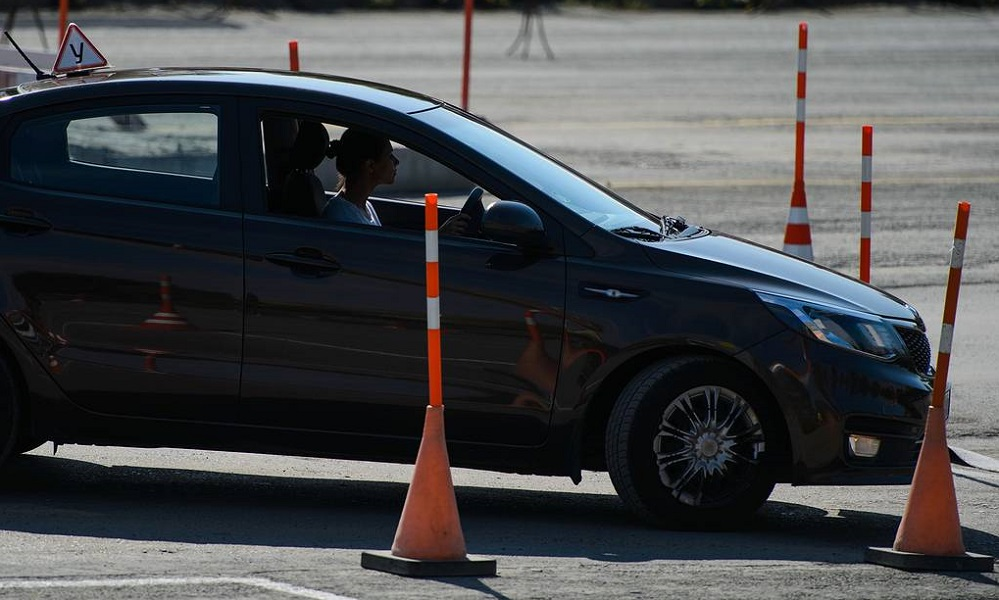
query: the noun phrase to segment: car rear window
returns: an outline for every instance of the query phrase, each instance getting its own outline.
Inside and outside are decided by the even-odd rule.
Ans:
[[[195,109],[152,109],[132,110],[117,108],[112,111],[89,111],[23,121],[12,138],[10,172],[13,180],[39,187],[94,195],[209,207],[219,207],[218,165],[219,111],[214,107],[199,107]]]

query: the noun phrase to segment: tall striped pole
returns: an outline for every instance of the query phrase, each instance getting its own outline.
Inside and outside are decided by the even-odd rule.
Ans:
[[[945,402],[950,356],[970,210],[970,203],[959,202],[944,307],[943,319],[931,403],[927,414],[925,431],[911,484],[909,497],[892,548],[869,548],[865,554],[865,561],[906,570],[993,572],[994,557],[966,552],[962,534],[948,446],[946,441]]]
[[[958,207],[950,269],[945,298],[943,321],[931,402],[927,415],[925,432],[912,480],[909,498],[892,548],[869,548],[865,556],[867,561],[908,570],[938,570],[992,572],[994,563],[992,556],[972,554],[965,551],[946,435],[944,400],[948,370],[970,207],[967,202],[960,202]]]
[[[496,576],[496,561],[491,559],[473,559],[468,556],[457,507],[445,438],[442,400],[438,241],[437,194],[425,194],[426,282],[430,404],[426,408],[424,427],[411,481],[390,553],[378,552],[362,552],[362,567],[415,577],[470,576]]]
[[[872,147],[873,127],[865,124],[862,128],[862,159],[860,196],[861,212],[860,260],[860,270],[859,275],[862,282],[870,283],[871,255],[871,242],[872,222],[871,218],[872,206]]]
[[[951,262],[945,297],[943,320],[939,344],[932,399],[932,405],[938,409],[944,409],[944,399],[948,375],[950,358],[962,270],[965,252],[965,248],[970,211],[970,203],[961,201],[958,205],[958,210],[954,236],[954,243],[951,253]]]
[[[438,238],[438,216],[437,212],[438,198],[437,194],[430,193],[425,195],[425,224],[427,321],[430,397],[430,406],[442,407],[442,384],[439,281]]]
[[[784,252],[809,260],[813,259],[809,221],[807,210],[804,177],[805,102],[806,92],[807,36],[807,22],[799,23],[796,116],[794,181],[789,214],[785,232]]]
[[[430,405],[426,406],[423,432],[414,468],[413,476],[393,543],[390,556],[379,556],[366,553],[362,555],[362,566],[402,574],[417,575],[422,561],[445,561],[452,564],[465,559],[466,548],[457,508],[445,438],[441,386],[441,354],[437,214],[437,194],[425,194],[426,291]]]

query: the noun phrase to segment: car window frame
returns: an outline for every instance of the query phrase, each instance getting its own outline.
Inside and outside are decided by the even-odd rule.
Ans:
[[[195,95],[169,92],[169,94],[142,94],[112,97],[87,98],[85,104],[78,101],[57,103],[29,108],[10,115],[0,131],[2,150],[0,154],[0,177],[6,184],[31,188],[39,192],[74,196],[104,198],[109,200],[174,208],[231,212],[242,212],[244,208],[239,193],[239,158],[240,148],[238,122],[238,104],[233,96],[221,94]],[[158,112],[151,108],[207,106],[218,106],[218,155],[217,172],[219,203],[217,207],[138,198],[125,195],[105,195],[91,192],[34,186],[30,183],[13,179],[11,168],[12,157],[11,146],[15,134],[24,123],[38,119],[57,118],[60,114],[69,115],[99,112],[103,110],[119,112],[125,110],[138,114],[144,112]]]
[[[253,148],[256,157],[243,161],[243,197],[247,215],[309,222],[313,219],[268,213],[264,185],[266,167],[262,150],[263,144],[260,122],[265,117],[292,117],[336,124],[346,124],[368,128],[383,133],[392,140],[435,161],[488,190],[499,198],[523,203],[536,211],[543,221],[555,254],[563,254],[564,244],[562,224],[537,201],[536,190],[521,183],[513,172],[505,179],[495,174],[508,172],[500,165],[479,163],[457,149],[449,148],[426,134],[428,127],[412,115],[374,106],[368,112],[321,103],[270,98],[244,98],[240,99],[240,119],[245,149]],[[472,243],[510,246],[510,244],[489,240],[448,236],[440,238]],[[338,227],[366,227],[362,225],[329,223]]]

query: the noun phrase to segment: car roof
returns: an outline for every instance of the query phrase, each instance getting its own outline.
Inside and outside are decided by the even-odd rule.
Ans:
[[[314,73],[238,68],[184,68],[173,67],[118,70],[101,70],[88,73],[43,79],[0,90],[0,112],[57,102],[82,100],[86,98],[131,95],[154,95],[158,93],[191,93],[248,96],[319,102],[332,96],[342,98],[345,104],[367,104],[405,113],[418,112],[446,104],[441,100],[415,92],[379,83]]]

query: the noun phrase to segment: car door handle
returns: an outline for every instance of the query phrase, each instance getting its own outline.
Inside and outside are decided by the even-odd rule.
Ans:
[[[269,253],[265,255],[266,260],[280,266],[287,267],[297,274],[306,276],[319,277],[330,275],[339,270],[341,266],[335,259],[314,248],[303,247],[297,249],[293,252],[279,252]]]
[[[0,227],[11,234],[25,236],[38,234],[50,230],[52,226],[50,222],[34,215],[31,211],[19,209],[9,209],[4,213],[0,215]]]

